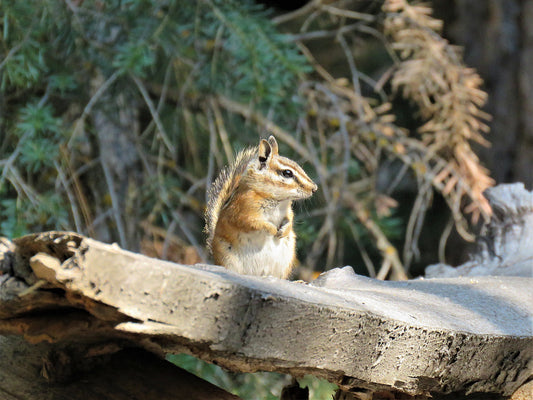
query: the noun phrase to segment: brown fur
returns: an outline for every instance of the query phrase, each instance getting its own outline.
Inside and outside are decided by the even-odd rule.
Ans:
[[[293,214],[291,205],[293,200],[307,198],[316,190],[316,186],[297,163],[278,154],[278,145],[272,135],[268,141],[262,140],[257,147],[244,150],[238,154],[234,163],[223,170],[210,189],[206,218],[207,243],[214,257],[215,263],[242,273],[273,275],[286,278],[290,272],[295,259],[295,236],[292,228]],[[288,170],[294,176],[290,177],[285,176]],[[275,265],[271,269],[269,263]]]

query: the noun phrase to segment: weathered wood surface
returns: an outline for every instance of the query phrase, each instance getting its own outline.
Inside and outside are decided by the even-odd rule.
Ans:
[[[351,268],[334,269],[310,284],[233,274],[220,267],[204,265],[186,266],[153,259],[71,233],[50,232],[3,243],[0,260],[0,335],[23,335],[28,342],[87,343],[134,343],[157,353],[186,352],[236,371],[279,371],[297,376],[310,373],[337,383],[345,390],[392,390],[408,394],[483,393],[511,394],[532,376],[533,356],[533,278],[494,276],[424,279],[401,282],[383,282],[355,275]]]
[[[531,328],[532,278],[491,277],[419,280],[403,282],[381,282],[354,275],[350,268],[332,271],[311,285],[266,278],[240,276],[214,266],[183,266],[149,258],[89,239],[61,233],[50,233],[15,241],[21,249],[27,249],[26,242],[36,246],[34,255],[22,253],[17,258],[28,258],[38,286],[42,280],[47,283],[22,297],[3,298],[0,334],[23,334],[28,341],[89,341],[104,337],[128,338],[164,352],[187,352],[237,371],[273,370],[299,375],[309,373],[324,377],[345,387],[392,388],[411,394],[432,392],[489,391],[510,394],[531,375],[530,365],[533,340]]]

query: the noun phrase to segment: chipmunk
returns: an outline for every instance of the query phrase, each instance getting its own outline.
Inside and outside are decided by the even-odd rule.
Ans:
[[[293,218],[292,201],[308,198],[317,190],[317,186],[296,162],[278,154],[278,145],[274,137],[270,136],[268,140],[262,139],[258,146],[241,151],[236,157],[234,163],[222,171],[209,190],[206,217],[207,244],[213,255],[215,263],[242,274],[269,276],[273,276],[285,279],[289,277],[295,260],[295,252],[296,236],[293,230]]]

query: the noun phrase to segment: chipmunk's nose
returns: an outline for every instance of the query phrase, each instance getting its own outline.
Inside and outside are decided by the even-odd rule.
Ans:
[[[318,190],[318,186],[315,184],[314,188],[312,189],[312,193],[314,193]]]

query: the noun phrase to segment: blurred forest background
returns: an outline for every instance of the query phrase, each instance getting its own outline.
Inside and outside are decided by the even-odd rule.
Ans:
[[[420,275],[426,265],[441,261],[456,265],[464,261],[474,234],[491,213],[482,191],[496,183],[523,181],[530,190],[533,183],[533,24],[533,2],[516,0],[437,0],[424,4],[402,0],[313,0],[309,1],[225,0],[174,1],[136,0],[53,0],[31,1],[1,0],[0,11],[0,235],[11,237],[47,230],[72,230],[131,250],[182,263],[209,262],[202,225],[207,189],[220,169],[232,159],[235,152],[272,133],[277,137],[282,153],[300,162],[320,187],[315,197],[295,207],[300,267],[296,275],[305,279],[330,268],[351,264],[358,273],[385,279],[401,279]]]

